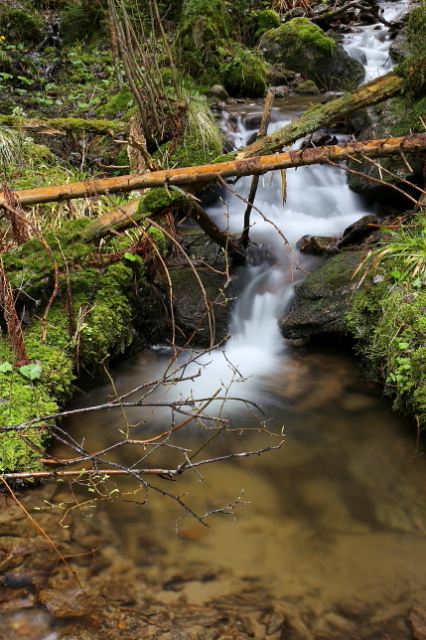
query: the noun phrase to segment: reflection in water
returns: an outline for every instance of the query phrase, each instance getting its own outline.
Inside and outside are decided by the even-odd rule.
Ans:
[[[355,361],[350,357],[311,347],[300,350],[288,349],[273,372],[265,378],[261,399],[268,401],[269,428],[277,430],[284,424],[285,440],[282,450],[241,462],[226,462],[202,469],[203,482],[193,473],[179,479],[179,493],[188,492],[187,501],[199,513],[231,503],[244,491],[243,498],[251,504],[236,506],[237,524],[232,527],[232,519],[222,515],[212,517],[208,531],[192,519],[186,518],[178,524],[182,539],[174,535],[175,522],[182,514],[173,503],[152,495],[147,510],[141,511],[134,506],[121,503],[104,506],[110,509],[123,545],[129,555],[143,565],[146,561],[146,548],[155,541],[162,559],[175,571],[189,572],[195,567],[206,566],[219,571],[219,577],[214,581],[203,583],[188,581],[178,593],[164,593],[164,601],[175,601],[184,594],[190,602],[201,603],[234,590],[236,578],[257,580],[275,596],[296,602],[299,613],[310,617],[313,632],[328,632],[338,620],[330,612],[358,610],[358,615],[374,614],[386,618],[400,613],[426,595],[426,573],[423,561],[426,529],[426,511],[424,497],[426,470],[423,459],[415,450],[415,434],[403,419],[392,413],[381,395],[381,387],[357,377]],[[117,377],[118,391],[130,388],[151,372],[156,353],[141,353],[140,361]],[[235,435],[219,444],[217,451],[244,449],[264,445],[264,438],[257,436],[242,439]],[[91,424],[98,446],[102,445],[101,434],[105,434],[105,416],[95,415]],[[106,387],[90,394],[89,402],[103,401]],[[350,631],[358,627],[350,617],[345,619]],[[78,437],[78,423],[71,430]],[[186,434],[186,446],[192,441]]]

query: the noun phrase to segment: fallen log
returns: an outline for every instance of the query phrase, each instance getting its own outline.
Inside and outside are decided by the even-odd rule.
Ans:
[[[219,178],[224,178],[263,174],[271,171],[314,164],[323,164],[330,161],[338,162],[363,156],[373,158],[426,149],[426,132],[401,137],[364,141],[357,141],[272,155],[242,159],[191,167],[162,170],[144,174],[137,174],[84,181],[35,189],[15,191],[14,194],[21,205],[28,206],[43,203],[75,199],[85,197],[94,197],[114,193],[122,193],[154,187],[174,185],[190,185],[212,182]],[[4,191],[0,196],[0,207],[8,204]]]
[[[50,118],[46,119],[34,118],[25,118],[18,116],[14,116],[0,115],[0,124],[4,126],[10,127],[34,133],[38,133],[48,135],[56,135],[60,134],[64,135],[69,132],[76,133],[80,133],[85,132],[100,135],[116,135],[119,133],[128,133],[129,129],[129,124],[114,120],[92,119],[76,118],[72,117],[66,118]]]
[[[342,119],[355,110],[378,103],[399,94],[403,87],[404,79],[394,74],[389,73],[358,88],[324,104],[317,105],[309,109],[300,117],[287,125],[247,146],[236,151],[232,156],[236,159],[242,159],[264,155],[268,155],[277,151],[303,137],[323,127],[328,126]]]

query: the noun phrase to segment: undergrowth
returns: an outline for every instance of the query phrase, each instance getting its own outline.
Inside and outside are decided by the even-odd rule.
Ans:
[[[367,358],[386,383],[386,391],[394,397],[394,408],[414,414],[422,427],[426,424],[426,323],[426,217],[417,214],[407,225],[392,233],[388,243],[369,254],[361,266],[357,275],[364,283],[353,295],[350,312],[345,319],[347,327],[360,342],[360,350]]]

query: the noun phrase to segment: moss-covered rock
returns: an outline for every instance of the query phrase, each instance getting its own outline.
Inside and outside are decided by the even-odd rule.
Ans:
[[[279,319],[279,324],[284,337],[292,340],[309,337],[319,334],[332,334],[345,332],[344,315],[350,309],[350,297],[357,283],[351,278],[354,271],[365,254],[357,251],[352,251],[336,255],[329,259],[316,271],[301,283],[295,286],[295,295],[289,310]]]
[[[407,269],[407,257],[411,252],[416,254],[418,267],[423,260],[423,271],[426,257],[425,221],[420,219],[420,228],[409,227],[407,231],[400,230],[393,235],[392,241],[397,243],[405,252],[392,251],[392,242],[387,245],[388,251],[373,269],[369,262],[360,273],[363,278],[363,285],[354,292],[350,302],[350,308],[344,319],[347,328],[358,341],[358,350],[374,371],[374,375],[383,379],[385,392],[394,398],[394,408],[416,416],[420,426],[426,425],[426,368],[424,364],[426,356],[426,290],[420,278],[404,277],[404,273]],[[404,245],[408,237],[413,242],[414,233],[418,235],[414,245]],[[411,219],[410,224],[418,225],[419,220]]]
[[[404,58],[402,62],[395,68],[395,72],[405,79],[406,86],[406,90],[412,93],[416,96],[420,96],[424,95],[426,88],[426,4],[421,2],[411,10],[407,22],[404,32],[406,40],[406,44],[404,43],[410,54]]]
[[[229,38],[231,30],[231,23],[225,0],[185,0],[182,12],[182,18],[178,29],[177,40],[182,53],[182,60],[190,75],[199,79],[199,83],[210,85],[219,80],[217,71],[221,58],[218,48]]]
[[[364,175],[348,174],[348,182],[351,189],[367,198],[370,202],[377,202],[404,211],[410,206],[410,202],[401,192],[397,192],[391,185],[398,187],[413,197],[418,197],[418,191],[402,181],[407,180],[422,187],[424,183],[423,172],[424,158],[421,152],[407,154],[411,172],[403,158],[399,155],[381,159],[379,164],[394,175],[379,170],[377,166],[367,161],[357,162],[350,161],[349,167]],[[368,109],[368,118],[367,125],[357,138],[361,140],[376,139],[406,135],[410,133],[423,131],[423,122],[426,111],[426,97],[414,99],[409,95],[404,95],[386,101]],[[380,180],[380,183],[371,181],[369,177]]]
[[[299,95],[319,95],[320,91],[316,83],[311,80],[308,80],[301,82],[297,85],[295,89],[295,93]]]
[[[259,98],[264,97],[266,90],[266,66],[264,62],[258,54],[238,45],[234,45],[231,55],[226,58],[227,62],[221,67],[221,75],[224,86],[231,96],[241,96],[255,98]]]
[[[364,70],[361,64],[350,58],[343,48],[308,19],[301,17],[292,19],[279,27],[268,32],[263,36],[260,47],[264,54],[267,61],[273,63],[282,63],[288,68],[304,74],[324,89],[347,89],[351,88],[360,82],[364,75]]]
[[[264,9],[258,10],[252,12],[250,17],[251,17],[254,24],[254,40],[257,41],[265,32],[276,28],[280,26],[280,17],[278,13],[272,9]]]

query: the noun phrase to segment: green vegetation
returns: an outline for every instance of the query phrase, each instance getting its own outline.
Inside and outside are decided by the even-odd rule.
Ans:
[[[234,96],[249,96],[255,98],[259,98],[264,97],[266,90],[266,65],[259,54],[252,52],[239,45],[234,45],[229,62],[226,62],[221,68],[221,74],[223,83],[227,91]]]
[[[425,0],[421,0],[418,6],[415,6],[410,12],[406,30],[409,49],[412,53],[407,58],[396,67],[395,72],[400,74],[406,81],[408,90],[416,96],[421,94],[424,90],[426,86],[426,4]]]
[[[254,40],[257,41],[265,32],[276,28],[280,26],[280,19],[279,14],[275,11],[271,9],[264,9],[262,10],[258,10],[251,12],[250,17],[252,18],[254,25]]]
[[[359,342],[358,350],[367,358],[377,374],[386,382],[386,391],[395,398],[394,405],[396,409],[411,413],[417,417],[420,425],[426,424],[426,369],[424,365],[426,355],[426,219],[419,215],[410,220],[409,225],[391,234],[389,243],[373,251],[365,261],[357,277],[365,276],[364,284],[352,296],[351,309],[345,319],[347,327]]]
[[[172,140],[162,145],[158,151],[154,154],[154,158],[160,160],[163,166],[182,166],[195,166],[209,163],[220,154],[222,147],[222,138],[205,98],[193,95],[189,103],[185,125],[178,140]]]

